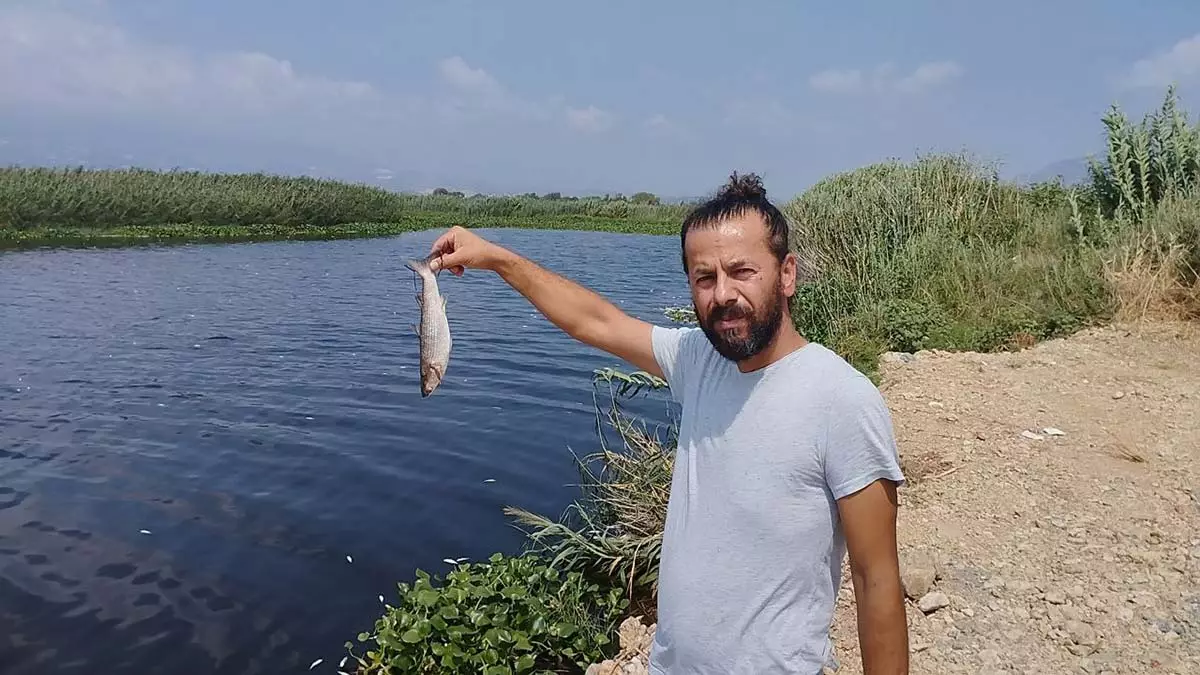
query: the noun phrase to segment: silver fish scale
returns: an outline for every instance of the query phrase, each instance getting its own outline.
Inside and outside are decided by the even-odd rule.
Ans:
[[[449,359],[452,343],[446,311],[446,298],[441,295],[435,275],[425,261],[410,261],[408,267],[416,272],[422,283],[421,291],[417,298],[420,308],[420,324],[417,332],[420,343],[420,363],[422,395],[427,396],[438,386],[445,374]]]

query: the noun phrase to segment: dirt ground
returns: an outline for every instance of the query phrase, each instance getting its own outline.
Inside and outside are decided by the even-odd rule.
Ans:
[[[909,486],[902,491],[899,530],[903,575],[907,589],[912,673],[1200,673],[1200,328],[1195,324],[1155,323],[1100,328],[1010,354],[926,353],[887,356],[880,388],[890,404]],[[846,569],[833,630],[840,675],[861,673],[852,590]]]

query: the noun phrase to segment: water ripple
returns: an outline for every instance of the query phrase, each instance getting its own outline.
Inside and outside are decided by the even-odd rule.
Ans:
[[[514,551],[520,541],[501,509],[512,504],[555,516],[575,493],[571,453],[595,448],[590,371],[619,363],[566,337],[498,278],[482,273],[442,277],[455,344],[447,380],[432,398],[419,398],[413,281],[399,261],[427,250],[436,233],[417,233],[386,239],[3,253],[0,362],[0,637],[0,672],[273,672],[302,670],[318,657],[337,662],[344,641],[374,623],[379,600],[416,569],[441,570],[445,556],[483,558],[495,550]],[[498,230],[490,236],[591,287],[638,316],[660,321],[662,307],[687,301],[673,237]]]

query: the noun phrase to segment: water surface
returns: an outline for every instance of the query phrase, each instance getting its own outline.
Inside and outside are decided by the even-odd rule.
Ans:
[[[372,625],[398,581],[410,581],[414,567],[445,572],[444,557],[484,558],[494,551],[514,552],[522,540],[501,509],[513,504],[555,517],[576,494],[571,453],[595,449],[591,369],[625,365],[566,337],[491,273],[441,274],[455,344],[446,383],[428,400],[418,396],[415,284],[402,259],[426,253],[435,233],[414,233],[385,239],[19,252],[0,254],[0,673],[266,673],[303,671],[318,657],[326,661],[313,672],[333,672],[346,640]],[[688,302],[675,238],[601,233],[499,230],[484,234],[604,294],[637,316],[663,323],[662,308]]]

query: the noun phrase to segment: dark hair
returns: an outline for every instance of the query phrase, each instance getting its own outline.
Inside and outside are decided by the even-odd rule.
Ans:
[[[742,216],[748,212],[757,212],[765,221],[768,231],[768,247],[780,262],[784,260],[789,250],[788,234],[789,230],[786,218],[766,197],[766,191],[759,176],[753,173],[740,175],[735,171],[731,175],[727,183],[713,196],[691,210],[683,220],[680,235],[682,263],[686,273],[688,267],[685,247],[687,235],[691,230],[713,226],[726,219]]]

